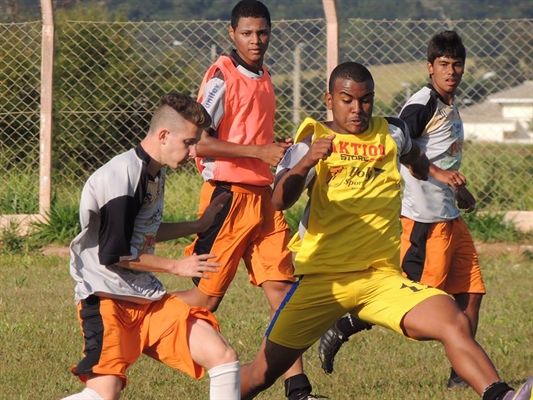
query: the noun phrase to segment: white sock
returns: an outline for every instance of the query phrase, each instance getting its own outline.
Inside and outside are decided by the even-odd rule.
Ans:
[[[92,389],[86,388],[81,392],[62,399],[63,400],[104,400],[104,398],[102,397],[95,391]]]
[[[240,366],[238,361],[228,363],[217,366],[207,371],[210,378],[210,400],[240,400]]]

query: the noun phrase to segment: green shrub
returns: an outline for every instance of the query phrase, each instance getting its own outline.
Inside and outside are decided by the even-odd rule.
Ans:
[[[488,213],[475,211],[471,213],[464,213],[463,217],[468,226],[471,233],[474,239],[480,241],[489,243],[496,242],[518,242],[522,240],[526,237],[526,234],[518,230],[512,222],[504,220],[505,216],[504,213]]]
[[[50,212],[46,216],[44,222],[37,222],[32,224],[32,240],[38,242],[41,246],[53,243],[61,245],[67,245],[80,232],[79,213],[79,209],[77,204],[68,201],[64,202],[55,200],[53,203]]]
[[[19,228],[20,224],[18,222],[10,221],[9,225],[2,229],[2,234],[1,238],[3,244],[2,251],[9,254],[22,254],[25,246],[25,239],[21,236],[19,232]]]

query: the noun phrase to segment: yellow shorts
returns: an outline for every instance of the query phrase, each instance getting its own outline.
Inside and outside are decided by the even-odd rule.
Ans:
[[[241,258],[247,269],[250,283],[258,287],[266,281],[295,281],[292,256],[287,246],[290,239],[289,228],[282,213],[274,209],[272,203],[272,190],[270,186],[259,187],[255,186],[220,182],[211,182],[204,183],[201,192],[199,215],[201,215],[214,197],[225,192],[231,193],[231,197],[216,217],[214,222],[208,230],[196,236],[195,241],[184,249],[186,255],[211,253],[218,256],[211,260],[221,264],[218,273],[210,274],[210,279],[195,280],[199,290],[208,295],[218,297],[223,297],[236,274]]]
[[[85,356],[77,365],[72,367],[72,372],[85,382],[89,373],[104,375],[113,375],[122,378],[124,388],[127,382],[126,371],[143,353],[173,368],[180,370],[197,379],[203,376],[205,370],[192,360],[188,344],[187,319],[192,318],[205,320],[219,331],[219,326],[215,316],[205,308],[191,307],[174,296],[167,294],[160,300],[145,304],[139,304],[128,301],[99,297],[93,295],[78,303],[78,315],[84,340],[83,352]]]
[[[414,282],[402,276],[400,272],[387,272],[369,268],[363,271],[338,274],[316,274],[306,275],[294,284],[268,328],[266,335],[272,342],[289,348],[302,349],[309,347],[317,340],[341,317],[349,313],[367,322],[389,328],[403,335],[401,324],[403,317],[416,305],[428,298],[437,295],[447,295],[443,291]]]
[[[401,257],[401,265],[405,276],[411,279],[440,289],[450,294],[470,293],[485,294],[486,292],[478,260],[478,256],[471,236],[465,221],[460,217],[452,221],[433,223],[420,223],[402,216]]]

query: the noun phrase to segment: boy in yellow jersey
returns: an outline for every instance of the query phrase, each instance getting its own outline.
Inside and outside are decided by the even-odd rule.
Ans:
[[[466,50],[459,35],[453,31],[443,31],[433,36],[427,47],[427,66],[431,82],[410,97],[398,116],[407,124],[411,137],[420,147],[431,162],[428,181],[415,179],[404,166],[400,170],[404,183],[402,206],[401,266],[406,276],[415,281],[441,289],[454,296],[459,306],[468,316],[474,337],[478,328],[479,311],[485,290],[476,250],[467,226],[461,217],[460,207],[469,212],[475,209],[475,199],[466,187],[466,177],[459,172],[463,155],[464,129],[454,98],[464,72],[466,57]],[[370,325],[349,315],[339,320],[320,340],[319,353],[323,370],[328,374],[333,372],[334,359],[341,346],[349,337],[363,329],[370,329]],[[469,386],[452,370],[447,385],[449,389]]]
[[[236,48],[227,55],[221,55],[209,69],[205,75],[200,88],[199,99],[213,119],[212,125],[203,132],[202,139],[198,144],[196,162],[205,182],[202,188],[199,214],[202,214],[213,198],[222,193],[228,195],[229,199],[208,230],[197,235],[193,243],[184,250],[186,255],[210,253],[216,255],[215,261],[221,265],[217,274],[208,274],[210,279],[194,279],[195,287],[175,294],[191,306],[203,306],[215,312],[234,278],[240,263],[244,261],[250,283],[257,287],[261,287],[270,305],[270,315],[273,316],[295,279],[291,253],[287,247],[290,237],[289,228],[281,212],[274,209],[271,201],[273,177],[271,168],[276,166],[292,143],[292,139],[275,142],[274,127],[276,108],[276,99],[269,71],[262,63],[269,44],[271,29],[271,19],[267,7],[258,0],[245,0],[237,3],[232,10],[229,32]],[[285,393],[289,400],[313,400],[311,383],[303,372],[301,360],[296,360],[295,364],[285,375]]]
[[[258,353],[252,362],[241,366],[241,394],[243,399],[251,399],[274,383],[276,379],[344,314],[350,313],[362,320],[389,328],[413,340],[437,340],[441,342],[453,367],[484,400],[508,399],[517,394],[500,378],[488,356],[472,336],[468,319],[451,297],[441,290],[414,282],[403,276],[399,266],[400,232],[398,219],[401,207],[399,165],[403,163],[418,179],[426,179],[430,163],[410,137],[406,123],[396,118],[372,117],[374,83],[371,73],[359,63],[350,62],[338,65],[332,73],[325,98],[327,106],[333,113],[333,121],[323,123],[307,118],[300,127],[294,145],[286,153],[278,168],[273,196],[274,206],[279,210],[290,208],[307,188],[310,199],[303,215],[299,233],[293,239],[290,246],[295,253],[295,274],[299,277],[272,321]],[[525,399],[531,390],[529,386],[516,398]]]

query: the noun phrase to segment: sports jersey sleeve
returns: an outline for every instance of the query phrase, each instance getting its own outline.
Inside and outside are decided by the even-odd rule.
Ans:
[[[286,151],[284,156],[278,165],[276,171],[276,179],[283,171],[292,169],[307,153],[310,149],[312,137],[310,136],[305,138],[302,142],[297,143],[293,145]],[[315,169],[311,168],[306,177],[305,184],[305,188],[307,188],[309,184],[315,176]]]
[[[224,117],[225,111],[224,106],[226,90],[226,86],[223,73],[217,68],[212,75],[207,77],[207,80],[203,88],[203,92],[200,95],[199,101],[204,107],[210,115],[213,121],[211,127],[213,131],[209,133],[216,137],[216,132],[219,125]]]
[[[434,115],[436,108],[436,102],[431,100],[433,95],[429,87],[425,87],[423,91],[417,93],[411,97],[402,109],[399,116],[407,125],[411,137],[416,139],[420,137],[424,132],[428,123]]]
[[[406,123],[402,120],[398,118],[390,117],[385,118],[389,124],[389,131],[397,146],[398,150],[398,158],[408,154],[412,149],[413,145],[411,137],[409,133],[409,129]]]
[[[120,261],[137,258],[137,249],[130,245],[135,226],[135,220],[142,206],[143,194],[143,174],[139,174],[123,164],[121,159],[116,159],[99,170],[90,178],[82,195],[82,200],[80,206],[80,213],[82,221],[82,227],[88,225],[92,214],[99,215],[98,248],[98,257],[101,265],[111,265]]]

